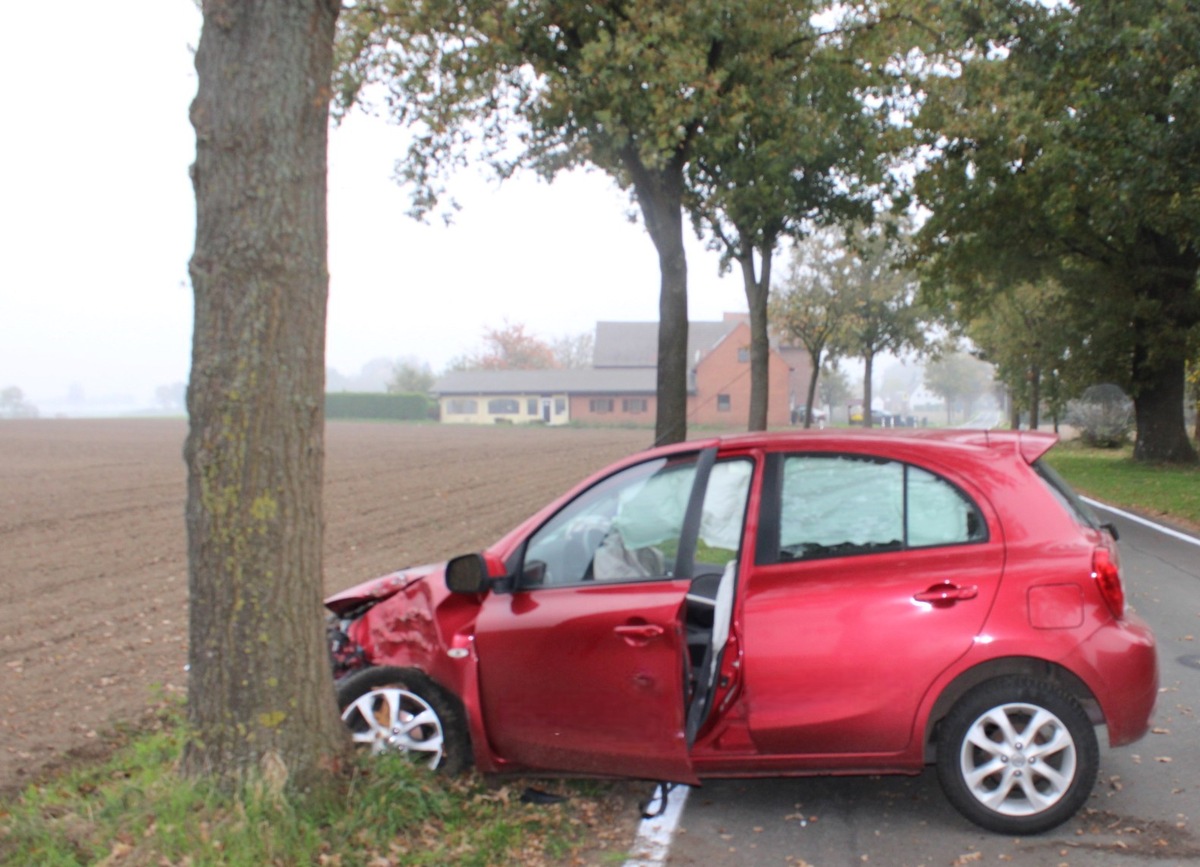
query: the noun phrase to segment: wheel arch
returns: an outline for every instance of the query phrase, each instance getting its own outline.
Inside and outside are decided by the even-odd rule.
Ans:
[[[1027,676],[1055,684],[1070,694],[1080,705],[1094,726],[1105,724],[1105,718],[1099,702],[1084,681],[1065,667],[1044,659],[1014,656],[987,660],[961,673],[943,688],[926,719],[924,737],[925,763],[936,762],[936,747],[939,725],[953,707],[968,691],[981,684],[997,678],[1013,675]]]
[[[446,770],[454,775],[468,768],[473,759],[473,735],[469,718],[461,698],[421,668],[413,666],[373,665],[357,671],[339,681],[337,685],[336,698],[339,710],[345,710],[360,696],[374,689],[389,686],[398,686],[429,706],[437,716],[446,747]]]

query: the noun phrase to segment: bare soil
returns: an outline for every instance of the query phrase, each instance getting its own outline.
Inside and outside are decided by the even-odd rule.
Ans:
[[[186,469],[181,455],[187,423],[177,420],[34,420],[0,422],[0,791],[10,791],[66,760],[101,749],[107,730],[140,720],[161,692],[186,692],[187,572],[184,514]],[[650,444],[650,430],[521,428],[353,423],[336,422],[327,428],[325,500],[325,588],[331,593],[380,574],[482,548],[567,487],[613,460]]]

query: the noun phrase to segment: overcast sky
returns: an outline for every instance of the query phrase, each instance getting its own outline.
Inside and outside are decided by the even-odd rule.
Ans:
[[[0,388],[17,385],[34,404],[60,405],[72,391],[98,403],[118,396],[148,406],[158,386],[187,380],[193,304],[186,266],[194,243],[194,201],[187,170],[194,157],[194,135],[186,112],[197,87],[192,52],[199,39],[200,16],[191,0],[132,0],[114,4],[83,0],[10,5],[0,36],[0,66],[9,94],[0,186],[3,249],[0,296]],[[464,175],[454,188],[464,208],[452,227],[419,224],[406,217],[407,194],[390,179],[395,159],[403,153],[404,132],[380,120],[357,114],[331,133],[329,186],[331,279],[326,363],[351,376],[372,358],[418,356],[438,369],[453,357],[476,348],[484,328],[518,321],[545,338],[591,330],[596,320],[655,320],[659,281],[655,249],[640,225],[627,221],[628,199],[603,173],[575,173],[548,185],[528,176],[499,186],[479,176]],[[726,310],[746,309],[739,277],[717,277],[716,255],[689,241],[690,317],[715,320]]]

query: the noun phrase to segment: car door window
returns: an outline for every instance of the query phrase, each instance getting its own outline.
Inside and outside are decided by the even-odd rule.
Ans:
[[[736,560],[740,549],[746,507],[753,467],[753,463],[746,459],[718,461],[710,472],[702,508],[695,564],[695,574],[711,572],[720,575],[728,563]]]
[[[787,456],[783,466],[780,517],[780,560],[795,560],[899,549],[904,538],[904,499],[903,466],[897,463],[847,456]]]
[[[896,461],[841,455],[791,455],[784,457],[780,480],[779,539],[776,562],[986,541],[987,525],[977,505],[947,480],[928,471]]]
[[[924,547],[982,541],[986,539],[986,524],[977,506],[947,480],[919,468],[911,466],[907,468],[907,547]]]
[[[527,544],[519,587],[571,585],[583,581],[632,581],[672,576],[684,520],[696,473],[694,456],[683,459],[657,459],[624,470],[599,483],[568,504],[533,535]]]

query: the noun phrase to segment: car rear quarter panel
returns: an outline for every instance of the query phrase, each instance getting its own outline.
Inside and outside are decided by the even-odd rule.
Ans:
[[[1095,548],[1108,544],[1099,531],[1081,525],[1066,512],[1022,459],[1008,469],[1009,480],[991,486],[990,495],[1002,518],[1006,544],[1005,573],[990,616],[970,651],[928,697],[927,728],[931,728],[959,695],[976,682],[998,674],[1019,672],[1057,679],[1074,692],[1096,720],[1106,722],[1112,747],[1134,741],[1146,732],[1158,689],[1157,661],[1153,637],[1146,625],[1131,613],[1118,620],[1108,609],[1091,572]]]

